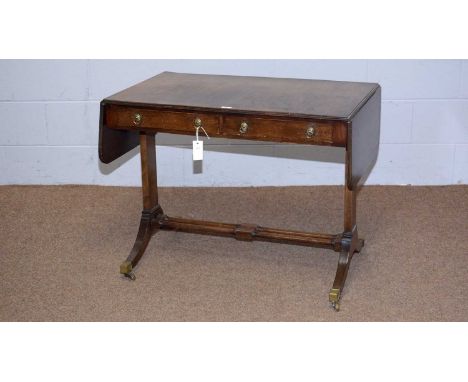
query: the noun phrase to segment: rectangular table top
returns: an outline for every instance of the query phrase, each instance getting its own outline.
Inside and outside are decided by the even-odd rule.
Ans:
[[[155,108],[204,111],[209,111],[276,116],[301,117],[337,120],[350,120],[377,90],[380,85],[373,83],[351,82],[319,80],[255,77],[220,75],[188,74],[164,72],[151,78],[104,99],[103,103],[119,104],[133,106],[149,106]]]

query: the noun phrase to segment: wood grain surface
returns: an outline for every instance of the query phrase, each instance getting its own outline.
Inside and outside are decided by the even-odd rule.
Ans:
[[[216,75],[188,74],[164,72],[107,98],[103,102],[118,104],[148,105],[152,107],[215,111],[228,111],[232,113],[248,113],[271,115],[313,117],[322,119],[350,119],[380,85],[371,83],[297,79]]]

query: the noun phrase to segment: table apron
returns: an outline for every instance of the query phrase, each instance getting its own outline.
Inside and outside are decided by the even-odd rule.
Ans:
[[[187,135],[195,135],[195,121],[198,120],[210,137],[278,142],[345,147],[347,143],[348,126],[347,122],[329,120],[278,117],[268,116],[219,113],[201,113],[194,111],[170,111],[111,105],[106,105],[104,124],[106,128],[138,132],[139,131],[158,133],[158,132]]]

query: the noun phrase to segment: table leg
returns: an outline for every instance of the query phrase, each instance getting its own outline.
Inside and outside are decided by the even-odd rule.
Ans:
[[[133,270],[143,255],[146,248],[152,236],[159,229],[159,224],[154,223],[158,217],[163,215],[163,211],[158,203],[157,182],[156,159],[155,134],[141,132],[140,137],[141,169],[142,179],[143,207],[139,230],[133,247],[128,257],[120,266],[120,273],[135,281],[135,277]]]
[[[338,264],[333,286],[329,293],[329,300],[333,308],[337,311],[340,309],[340,299],[345,283],[351,260],[355,252],[359,252],[364,244],[364,240],[358,238],[357,227],[355,226],[352,232],[343,232],[341,239],[341,247]]]
[[[344,231],[342,235],[339,248],[340,252],[337,269],[334,281],[333,286],[329,293],[329,300],[333,308],[338,311],[340,307],[340,302],[341,296],[345,283],[350,263],[354,253],[360,251],[364,244],[364,239],[359,239],[356,221],[356,205],[357,185],[351,190],[345,180],[344,205]],[[348,179],[348,175],[351,171],[351,151],[349,146],[346,153],[346,174],[345,179]]]

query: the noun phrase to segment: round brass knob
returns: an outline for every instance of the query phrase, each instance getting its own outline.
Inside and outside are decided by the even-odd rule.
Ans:
[[[248,129],[248,125],[245,121],[240,124],[240,130],[239,128],[240,133],[244,134],[245,133],[246,133]]]
[[[135,113],[133,119],[133,124],[136,125],[136,126],[141,124],[143,116],[139,113]]]
[[[198,128],[202,126],[202,122],[200,118],[195,118],[194,123],[194,127]]]
[[[314,127],[310,127],[308,128],[307,128],[306,132],[306,136],[309,138],[313,137],[315,134],[315,129]]]

